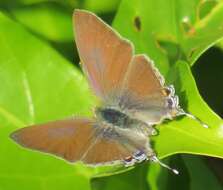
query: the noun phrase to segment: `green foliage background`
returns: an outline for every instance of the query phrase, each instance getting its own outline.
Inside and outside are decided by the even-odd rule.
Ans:
[[[87,189],[99,190],[126,189],[155,190],[184,189],[199,190],[222,189],[223,180],[219,174],[223,168],[220,160],[211,159],[203,156],[223,158],[223,106],[222,102],[223,92],[222,88],[223,76],[223,58],[221,37],[223,37],[223,0],[105,0],[101,1],[95,0],[0,0],[0,190],[29,189]],[[9,134],[18,128],[35,123],[41,123],[53,120],[65,118],[74,115],[82,115],[91,116],[91,108],[96,104],[87,83],[78,66],[79,60],[74,41],[72,25],[72,13],[75,8],[87,9],[94,12],[117,30],[121,35],[134,43],[136,53],[145,53],[151,58],[164,76],[167,84],[173,84],[180,99],[180,104],[184,110],[193,114],[209,126],[207,130],[199,122],[187,117],[179,118],[173,121],[166,122],[158,126],[159,134],[152,139],[153,146],[159,157],[173,167],[178,168],[180,175],[176,176],[154,163],[144,163],[128,169],[116,166],[112,167],[89,168],[80,163],[72,164],[48,155],[20,148],[9,139]],[[135,25],[137,18],[140,25]]]

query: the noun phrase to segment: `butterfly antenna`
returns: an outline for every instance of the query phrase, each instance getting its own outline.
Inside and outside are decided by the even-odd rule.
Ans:
[[[193,115],[190,113],[185,112],[183,109],[180,109],[178,113],[179,117],[180,115],[184,115],[194,120],[195,120],[200,123],[203,127],[208,128],[209,128],[208,125],[203,122],[197,117]]]
[[[179,171],[170,167],[162,162],[155,156],[151,157],[151,159],[154,163],[155,162],[159,163],[162,167],[166,168],[171,171],[175,174],[178,175],[179,173]]]

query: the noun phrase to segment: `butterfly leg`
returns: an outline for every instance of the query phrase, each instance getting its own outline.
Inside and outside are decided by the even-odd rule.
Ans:
[[[140,163],[146,160],[148,160],[148,158],[146,154],[145,155],[144,151],[139,150],[132,156],[126,157],[124,160],[124,165],[127,167],[134,165],[136,163]]]
[[[146,128],[148,136],[153,136],[158,134],[157,130],[152,126],[154,125],[149,125],[151,126],[147,126]]]
[[[133,157],[134,156],[131,156],[127,157],[123,160],[124,162],[125,167],[129,167],[134,165],[136,161]]]
[[[147,136],[153,136],[158,134],[157,130],[153,127],[153,125],[144,124],[144,123],[140,126],[139,127],[143,133],[144,134]]]
[[[145,155],[144,151],[138,150],[133,156],[137,163],[138,161],[139,163],[143,161],[148,159],[146,153]]]
[[[127,157],[124,159],[124,163],[126,167],[134,165],[136,163],[140,163],[146,160],[151,160],[152,157],[156,156],[154,152],[150,146],[148,142],[148,144],[145,148],[144,146],[144,150],[140,149],[135,152],[132,156]]]

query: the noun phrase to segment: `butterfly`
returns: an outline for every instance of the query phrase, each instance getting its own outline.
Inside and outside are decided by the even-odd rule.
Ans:
[[[52,154],[71,162],[81,161],[87,165],[116,164],[120,163],[129,166],[147,160],[155,161],[177,173],[177,171],[160,162],[150,144],[150,137],[157,134],[154,125],[161,123],[165,119],[171,119],[183,113],[179,105],[173,86],[165,86],[163,77],[150,59],[145,54],[134,54],[134,48],[131,42],[123,38],[115,31],[94,14],[90,12],[82,10],[75,10],[73,16],[75,38],[83,70],[95,95],[100,100],[100,104],[94,110],[94,116],[91,118],[73,118],[49,122],[45,124],[35,125],[19,129],[11,134],[11,138],[24,147]]]

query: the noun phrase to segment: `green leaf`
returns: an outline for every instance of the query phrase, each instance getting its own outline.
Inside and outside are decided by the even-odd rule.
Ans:
[[[0,92],[0,171],[0,189],[60,189],[73,186],[78,189],[90,189],[89,179],[94,169],[84,167],[80,164],[71,165],[61,160],[48,155],[23,149],[18,146],[9,138],[9,134],[18,128],[35,123],[40,123],[52,120],[65,118],[74,114],[90,115],[90,109],[94,102],[91,94],[88,89],[88,86],[80,71],[75,68],[47,44],[39,40],[30,34],[19,25],[14,23],[1,13],[0,16],[0,79],[1,83]]]
[[[202,53],[210,47],[212,46],[220,40],[222,39],[223,35],[222,36],[223,30],[223,25],[222,21],[223,13],[223,2],[219,0],[219,2],[212,10],[208,15],[194,24],[194,29],[195,33],[192,34],[185,37],[184,41],[183,48],[188,60],[191,64],[195,63],[195,62]]]
[[[67,9],[71,10],[75,8],[79,8],[84,9],[97,13],[102,14],[106,14],[114,11],[117,9],[120,2],[120,0],[105,0],[101,1],[97,0],[62,0],[64,1],[58,0],[1,0],[0,2],[0,6],[2,6],[12,8],[23,7],[24,5],[27,6],[33,6],[43,4],[47,4],[62,5],[62,6],[67,8]]]
[[[98,178],[94,178],[91,180],[91,184],[93,190],[98,190],[121,189],[129,189],[127,190],[135,189],[144,190],[148,189],[153,190],[170,190],[174,189],[189,190],[197,190],[208,189],[221,190],[222,186],[216,177],[213,173],[210,168],[208,168],[203,157],[199,157],[191,155],[174,155],[174,156],[164,159],[164,162],[173,168],[176,168],[180,172],[179,176],[174,174],[168,170],[155,163],[144,163],[139,165],[132,170],[124,173],[111,176],[104,177]]]
[[[223,74],[222,76],[223,66],[222,62],[223,58],[223,52],[220,48],[212,47],[211,49],[206,52],[199,58],[198,63],[193,66],[192,69],[198,88],[201,94],[204,99],[212,109],[222,117],[223,115],[222,99],[223,95],[223,91],[219,89],[219,83],[220,85],[223,81]]]
[[[0,6],[7,7],[12,8],[10,7],[24,6],[24,5],[26,6],[38,4],[45,3],[56,3],[60,4],[69,8],[73,8],[79,6],[80,6],[81,2],[82,4],[84,0],[62,0],[64,1],[58,0],[1,0],[0,2]]]
[[[56,4],[50,3],[52,4],[47,4],[41,3],[43,4],[37,4],[30,6],[26,6],[18,8],[11,9],[9,13],[13,14],[18,21],[30,29],[34,32],[49,40],[59,42],[66,42],[73,41],[72,19],[72,11],[69,11],[62,7]]]
[[[196,190],[211,189],[218,190],[222,189],[222,186],[210,168],[207,167],[204,157],[199,157],[191,155],[176,155],[165,159],[165,163],[173,167],[178,169],[180,173],[178,176],[172,174],[172,173],[158,165],[152,164],[149,169],[147,180],[151,187],[151,190],[168,190],[177,189],[188,190],[188,189],[192,190]]]
[[[138,165],[135,169],[128,171],[124,173],[114,175],[110,176],[105,176],[98,178],[93,178],[91,181],[91,186],[93,190],[106,190],[121,189],[136,190],[134,189],[141,190],[145,190],[149,189],[149,187],[146,181],[146,179],[148,164],[144,163],[145,164]]]
[[[221,190],[222,188],[222,184],[218,180],[214,174],[206,164],[204,158],[202,158],[186,155],[188,156],[182,156],[183,159],[188,169],[190,176],[190,189],[193,190],[199,190],[208,189]]]
[[[101,1],[95,0],[84,0],[83,5],[82,3],[82,8],[83,8],[90,11],[98,13],[107,13],[113,11],[115,11],[117,8],[119,4],[120,0],[105,0]]]
[[[180,1],[170,0],[165,1],[161,0],[123,0],[120,6],[114,25],[122,34],[133,41],[136,46],[136,52],[144,52],[151,56],[151,57],[157,64],[161,71],[165,70],[166,66],[165,55],[170,59],[170,64],[179,59],[183,59],[191,64],[193,64],[202,53],[208,48],[222,38],[223,28],[223,24],[222,20],[223,14],[223,1],[213,1],[211,4],[209,1],[189,0],[178,0]],[[138,30],[134,23],[137,16],[141,22],[141,29]],[[169,51],[171,46],[171,52]]]
[[[132,41],[135,47],[135,53],[146,53],[151,59],[155,61],[156,65],[159,69],[163,75],[166,75],[169,69],[169,64],[168,57],[165,51],[158,44],[150,27],[150,20],[148,13],[149,11],[146,5],[148,1],[142,1],[132,0],[128,1],[123,0],[120,5],[120,6],[113,23],[113,27],[124,37]],[[136,22],[141,26],[136,27]]]

